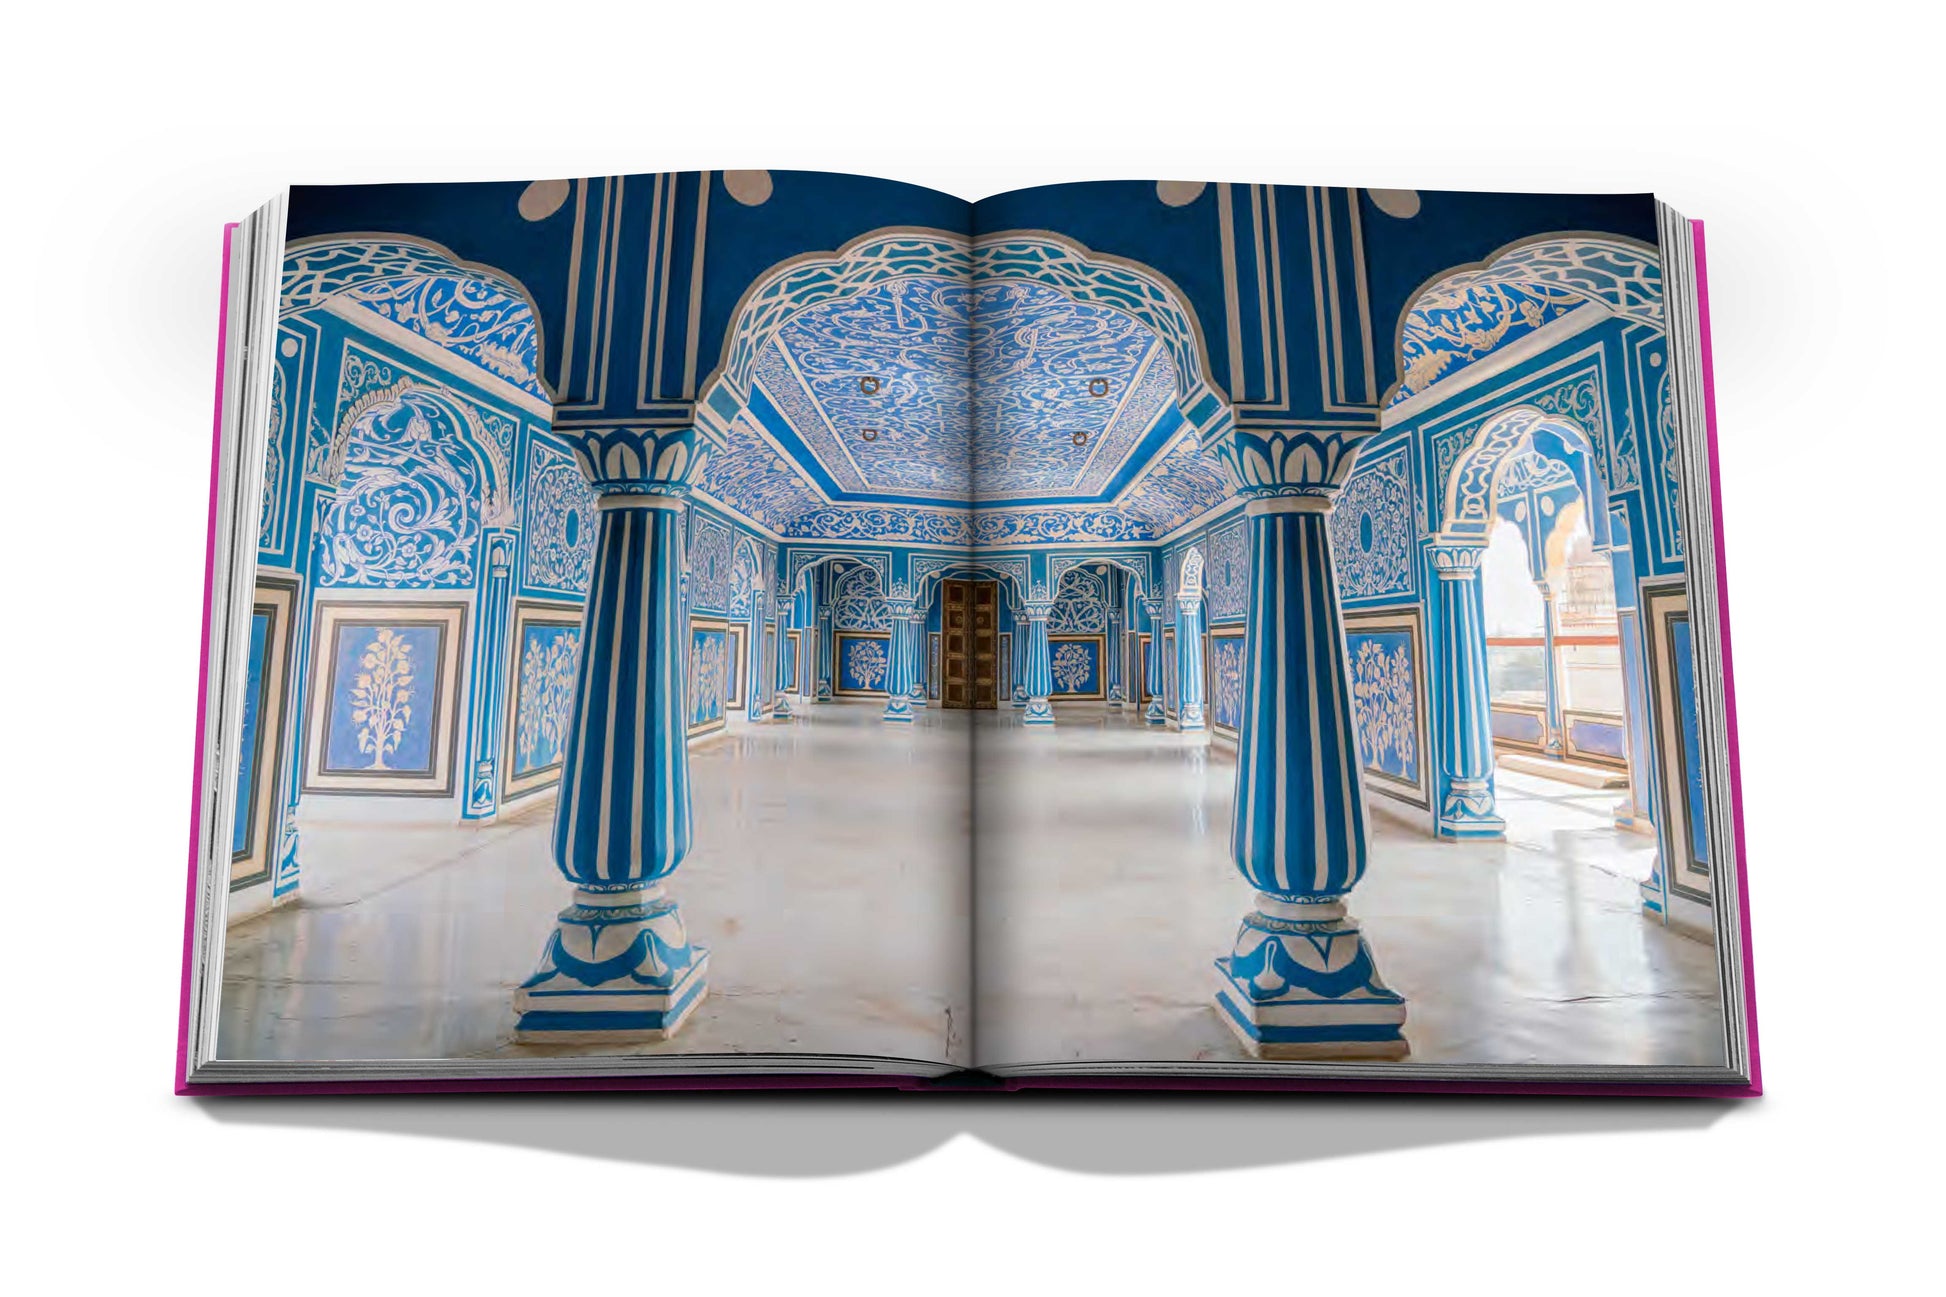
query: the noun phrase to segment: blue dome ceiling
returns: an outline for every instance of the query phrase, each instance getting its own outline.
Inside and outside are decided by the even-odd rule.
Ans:
[[[1021,282],[984,283],[908,277],[805,310],[784,327],[759,358],[751,408],[770,439],[832,502],[975,507],[1104,504],[1114,499],[1182,430],[1172,369],[1157,336],[1129,315],[1070,299],[1053,289]]]

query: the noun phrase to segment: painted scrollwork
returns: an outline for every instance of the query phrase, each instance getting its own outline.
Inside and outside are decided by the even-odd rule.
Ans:
[[[1360,467],[1343,491],[1328,522],[1336,570],[1344,598],[1361,599],[1413,593],[1412,543],[1415,535],[1412,494],[1406,455],[1398,452]]]
[[[1108,613],[1105,583],[1102,579],[1079,568],[1068,571],[1061,576],[1054,603],[1048,618],[1048,629],[1051,634],[1106,634]]]
[[[486,481],[479,461],[462,444],[459,420],[450,406],[428,390],[406,383],[365,395],[349,417],[352,429],[345,440],[343,476],[319,537],[318,571],[322,585],[426,588],[472,585]]]
[[[599,527],[595,495],[569,454],[536,439],[529,448],[525,509],[525,584],[531,588],[584,594],[588,591]]]
[[[891,626],[891,616],[878,574],[872,567],[858,567],[840,577],[833,599],[835,627],[850,631],[888,631]]]

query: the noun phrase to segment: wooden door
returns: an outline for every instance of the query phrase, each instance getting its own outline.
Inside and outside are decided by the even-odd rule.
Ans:
[[[997,581],[946,580],[942,587],[942,703],[948,709],[980,708],[991,709],[998,707]]]

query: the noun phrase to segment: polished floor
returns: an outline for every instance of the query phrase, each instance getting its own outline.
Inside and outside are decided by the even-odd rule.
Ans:
[[[969,779],[967,716],[928,709],[913,727],[882,725],[875,706],[821,705],[793,723],[739,728],[692,751],[697,847],[671,883],[695,938],[712,946],[712,992],[681,1035],[654,1053],[810,1051],[972,1062],[969,1001],[978,998],[978,1060],[989,1064],[1246,1057],[1209,1004],[1208,961],[1224,951],[1252,896],[1226,858],[1233,762],[1228,752],[1097,707],[1062,709],[1053,732],[1024,730],[1009,710],[973,720],[978,779]],[[1712,1063],[1721,1061],[1721,1020],[1710,948],[1641,918],[1634,883],[1649,868],[1649,841],[1608,827],[1615,794],[1502,772],[1507,843],[1437,843],[1374,799],[1372,871],[1352,899],[1386,979],[1408,999],[1415,1062]],[[471,1057],[541,1054],[512,1042],[511,990],[531,970],[567,890],[547,858],[551,802],[482,829],[330,821],[352,803],[306,808],[303,901],[230,929],[218,1053],[256,1059]],[[978,888],[969,890],[967,842],[976,823]],[[981,985],[970,988],[974,928]]]
[[[1037,1064],[1112,1059],[1241,1060],[1248,1056],[1210,1006],[1210,962],[1223,953],[1254,896],[1227,856],[1235,756],[1192,737],[1145,730],[1118,713],[1063,711],[1056,741],[988,717],[979,729],[979,1050],[984,1057]],[[1414,1062],[1707,1065],[1723,1062],[1721,1010],[1712,948],[1642,918],[1637,885],[1653,864],[1650,839],[1611,827],[1617,794],[1504,771],[1496,779],[1509,838],[1503,842],[1440,842],[1426,836],[1423,813],[1372,795],[1370,869],[1351,900],[1385,981],[1408,999],[1407,1034]]]

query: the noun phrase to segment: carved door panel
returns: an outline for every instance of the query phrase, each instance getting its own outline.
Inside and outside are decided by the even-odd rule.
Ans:
[[[998,585],[993,581],[972,582],[972,636],[974,691],[973,707],[994,710],[998,704],[998,650],[997,627]]]
[[[944,581],[942,593],[942,704],[949,709],[997,708],[998,690],[997,616],[998,590],[995,581]]]

